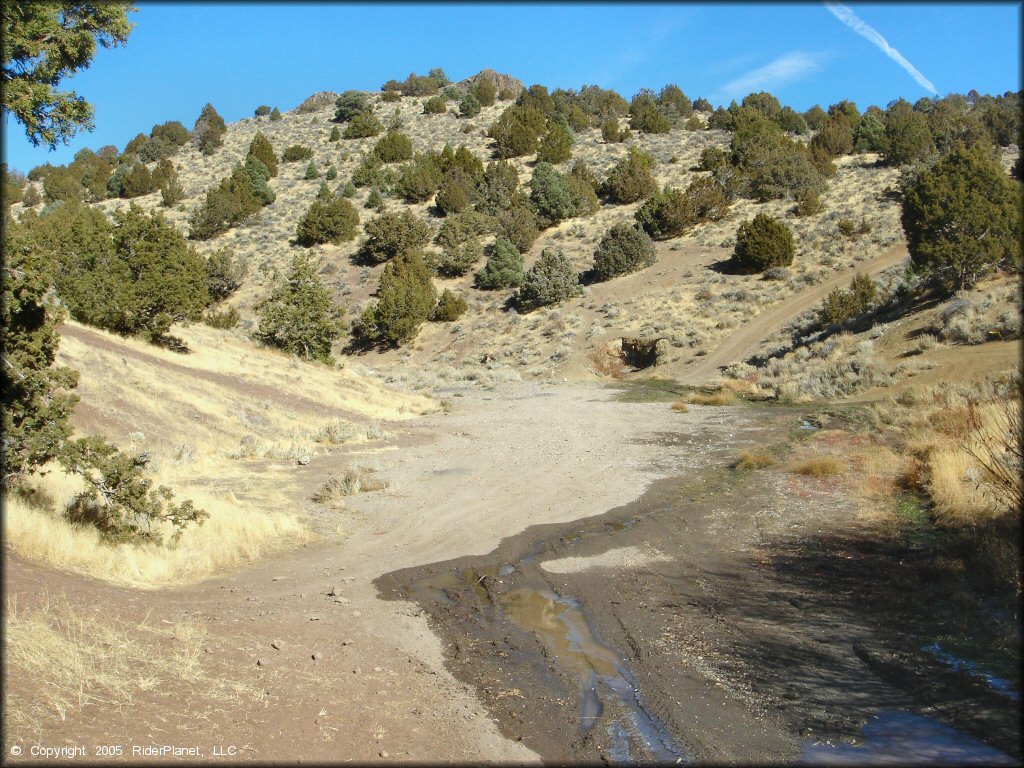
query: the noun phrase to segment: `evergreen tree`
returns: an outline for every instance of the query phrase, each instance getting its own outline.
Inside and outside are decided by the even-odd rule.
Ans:
[[[421,249],[429,242],[432,234],[428,224],[406,209],[399,213],[383,213],[368,222],[364,228],[366,238],[361,245],[358,253],[361,260],[373,264],[379,264]]]
[[[743,222],[737,230],[736,244],[732,258],[733,265],[740,270],[750,272],[762,272],[770,268],[780,266],[790,266],[795,250],[792,232],[784,223],[764,213],[759,213],[750,221]]]
[[[995,160],[981,147],[967,148],[960,146],[929,169],[923,170],[907,184],[904,194],[901,221],[907,240],[913,270],[952,290],[968,288],[998,267],[1014,271],[1020,269],[1021,225],[1021,187],[1009,179]]]
[[[207,103],[204,107],[192,130],[193,138],[201,152],[205,155],[211,155],[222,146],[227,129],[223,119],[211,104]]]
[[[328,242],[336,244],[355,238],[359,219],[358,213],[350,202],[343,197],[330,195],[327,199],[316,199],[297,225],[296,240],[300,245],[309,246]]]
[[[381,275],[376,302],[365,310],[353,326],[352,332],[355,342],[364,345],[399,346],[414,339],[421,325],[429,318],[436,304],[436,293],[429,270],[418,251],[411,251],[398,256],[386,265]]]
[[[524,277],[523,257],[508,238],[498,237],[491,249],[484,267],[475,277],[475,286],[482,290],[498,290],[506,288],[517,288],[522,285]]]
[[[530,198],[536,207],[538,220],[544,226],[550,226],[576,214],[571,192],[564,176],[557,171],[550,163],[540,162],[535,166],[533,176],[530,182],[531,192]]]
[[[582,288],[579,283],[579,276],[570,263],[559,250],[544,249],[538,261],[525,274],[523,283],[516,295],[516,304],[523,310],[528,312],[540,307],[554,304],[582,294]]]
[[[60,319],[60,309],[46,297],[52,282],[52,265],[46,251],[25,234],[25,225],[15,222],[6,211],[4,217],[3,303],[0,307],[0,402],[2,406],[2,475],[5,488],[16,486],[24,476],[59,456],[63,444],[72,432],[69,420],[78,399],[72,392],[77,382],[77,373],[69,368],[54,366],[59,340],[56,326]]]
[[[254,157],[262,162],[269,172],[271,178],[276,177],[279,169],[277,156],[275,154],[271,142],[266,138],[262,132],[257,132],[249,146],[248,155]]]
[[[631,146],[626,155],[613,167],[602,187],[602,194],[612,202],[626,204],[644,199],[656,190],[656,184],[651,171],[654,160],[652,156]]]
[[[657,259],[656,251],[652,240],[643,230],[625,223],[620,223],[613,226],[600,242],[594,255],[593,274],[598,280],[605,281],[617,276],[628,274],[653,265]]]
[[[259,320],[258,330],[254,334],[255,339],[265,344],[285,350],[300,357],[331,363],[331,345],[341,334],[342,309],[333,302],[329,293],[317,276],[314,265],[308,255],[298,254],[293,257],[292,266],[286,278],[256,309]]]

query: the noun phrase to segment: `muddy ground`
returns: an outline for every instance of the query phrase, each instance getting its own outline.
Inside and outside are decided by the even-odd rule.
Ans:
[[[780,454],[809,433],[806,413],[796,409],[746,405],[737,440],[713,442],[698,431],[666,431],[647,439],[667,447],[714,445],[702,470],[656,481],[639,499],[587,520],[529,528],[489,553],[391,573],[377,581],[382,596],[415,600],[429,613],[431,628],[442,637],[447,664],[458,679],[473,685],[505,736],[521,741],[550,763],[638,761],[724,763],[792,762],[811,755],[812,745],[859,741],[864,725],[880,712],[917,713],[957,729],[1020,761],[1019,704],[963,668],[957,669],[924,649],[938,637],[976,640],[975,652],[1019,661],[1019,647],[998,647],[1017,634],[1013,599],[991,600],[982,612],[936,570],[928,537],[881,536],[861,523],[854,501],[836,478],[803,478],[781,469],[739,470],[730,468],[739,445],[773,445]],[[831,414],[834,426],[857,414]]]

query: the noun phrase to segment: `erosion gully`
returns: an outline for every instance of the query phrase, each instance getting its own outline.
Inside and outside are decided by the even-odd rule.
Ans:
[[[980,696],[987,719],[973,720],[960,708],[928,707],[936,702],[889,678],[853,653],[850,640],[880,641],[860,625],[847,627],[827,603],[808,625],[837,627],[834,655],[821,664],[820,677],[834,675],[828,666],[853,665],[854,673],[843,678],[851,691],[833,690],[813,679],[807,684],[807,705],[790,705],[785,699],[801,699],[800,680],[816,670],[800,658],[805,646],[787,617],[766,619],[764,637],[738,626],[731,628],[725,590],[713,584],[739,578],[734,594],[779,588],[777,583],[737,576],[750,563],[715,551],[713,531],[707,529],[709,503],[737,484],[737,477],[720,469],[656,482],[639,500],[599,516],[572,523],[533,527],[504,541],[493,553],[391,573],[376,582],[382,597],[418,603],[444,642],[449,665],[458,678],[473,684],[505,735],[521,740],[549,763],[686,763],[713,762],[876,763],[912,761],[1019,765],[1018,681],[1010,682],[918,635],[919,653],[900,667],[943,679],[937,689],[946,696]],[[587,558],[623,547],[658,550],[676,559],[689,557],[691,568],[596,568],[558,573],[544,569],[543,562],[568,557]],[[782,642],[783,651],[774,665],[793,668],[792,681],[780,694],[771,674],[757,680],[757,665],[744,658],[744,646]],[[766,409],[761,415],[785,435],[811,432],[815,421],[783,409]],[[667,613],[681,618],[670,626],[677,635],[707,639],[703,655],[682,656],[664,633]],[[796,606],[822,598],[806,591],[789,594],[788,603]],[[690,582],[703,585],[699,596],[680,585]]]

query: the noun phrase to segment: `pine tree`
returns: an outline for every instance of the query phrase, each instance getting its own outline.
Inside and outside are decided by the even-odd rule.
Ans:
[[[371,345],[399,346],[414,339],[421,325],[429,318],[436,304],[436,292],[431,279],[430,271],[417,250],[398,256],[386,265],[381,275],[376,303],[365,310],[352,329],[354,339],[360,344]]]
[[[223,119],[211,104],[207,103],[196,122],[193,131],[193,138],[201,152],[205,155],[211,155],[222,146],[227,129]]]
[[[524,276],[524,281],[516,296],[516,303],[523,311],[530,311],[543,306],[551,305],[582,294],[582,289],[579,283],[579,276],[566,257],[559,251],[544,249],[539,259]]]
[[[72,392],[77,382],[77,373],[69,368],[54,366],[59,340],[56,327],[61,311],[46,297],[51,285],[50,272],[52,267],[43,249],[26,237],[23,226],[4,213],[3,301],[0,328],[0,402],[3,406],[2,473],[5,488],[16,485],[26,474],[56,458],[72,430],[69,420],[78,399]]]
[[[259,328],[254,334],[255,339],[265,344],[286,350],[301,357],[330,362],[332,344],[341,334],[342,309],[333,302],[329,293],[317,276],[314,265],[308,255],[298,253],[293,259],[291,270],[283,282],[256,308],[259,321]]]
[[[498,290],[506,288],[517,288],[522,285],[524,277],[523,271],[524,267],[522,256],[513,244],[507,238],[498,237],[491,249],[484,267],[475,277],[475,286],[482,290]]]
[[[257,132],[249,146],[248,155],[254,157],[262,162],[269,172],[271,178],[277,177],[279,168],[278,163],[278,159],[274,152],[271,142],[266,138],[262,132]]]

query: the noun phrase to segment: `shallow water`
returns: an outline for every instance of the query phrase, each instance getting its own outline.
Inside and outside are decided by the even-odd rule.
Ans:
[[[561,596],[549,589],[518,588],[500,595],[497,601],[504,615],[519,627],[538,635],[551,655],[563,670],[576,676],[582,688],[581,713],[581,731],[589,731],[607,709],[608,733],[611,740],[610,758],[615,762],[632,762],[638,759],[633,743],[637,738],[642,742],[638,746],[657,762],[682,762],[684,752],[674,744],[664,725],[646,711],[636,688],[620,657],[597,639],[580,605],[573,599]]]
[[[856,745],[807,742],[800,764],[809,765],[917,764],[922,765],[1020,765],[1012,757],[975,739],[970,735],[927,717],[907,712],[882,710],[863,727],[863,743]]]

